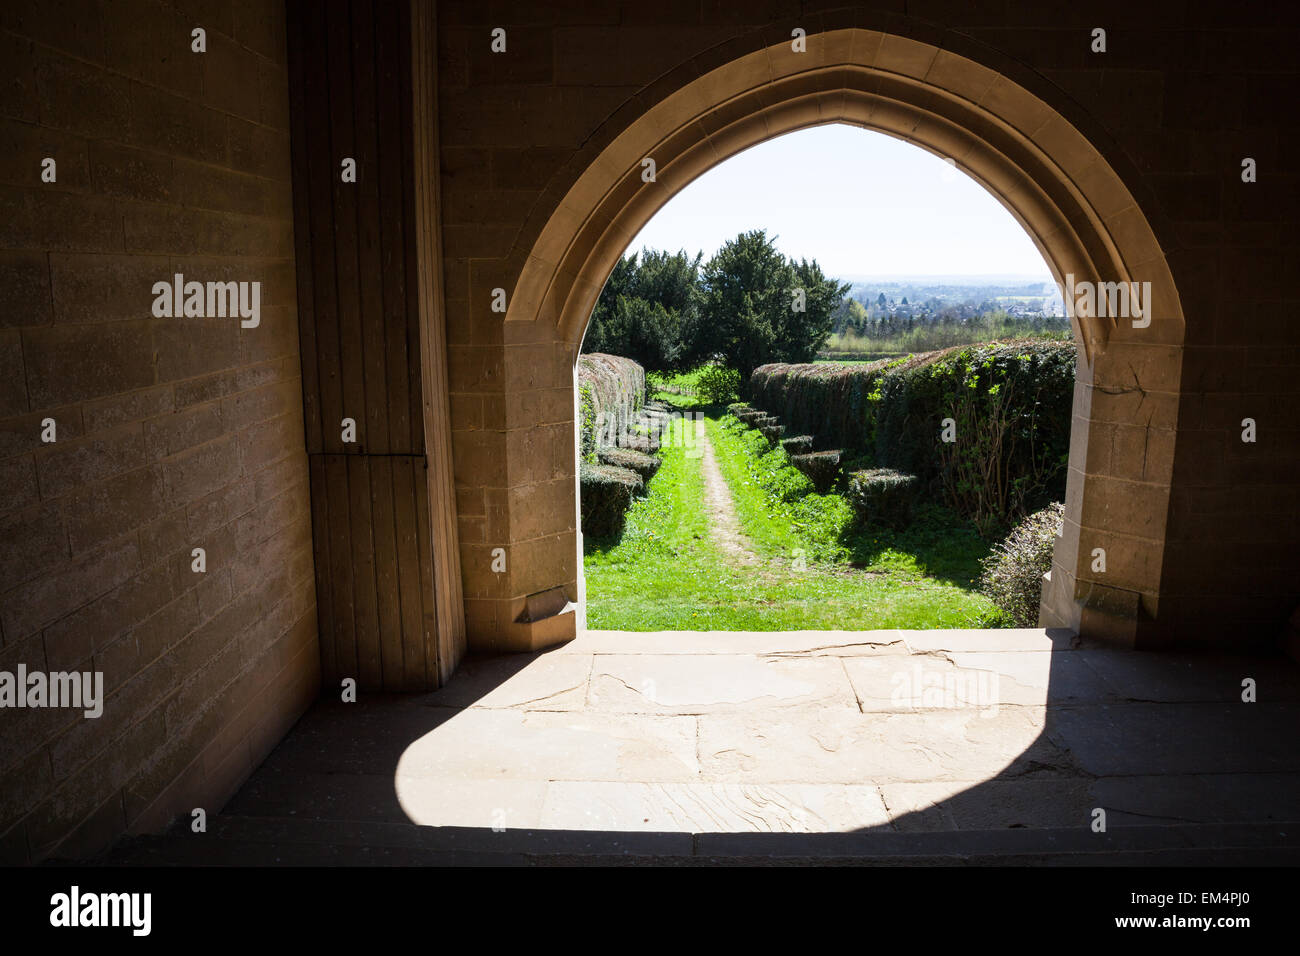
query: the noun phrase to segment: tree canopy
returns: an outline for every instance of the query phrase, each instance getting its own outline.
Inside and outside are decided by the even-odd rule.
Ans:
[[[623,257],[615,268],[597,302],[583,347],[584,352],[605,351],[633,358],[651,371],[675,371],[713,360],[740,372],[745,383],[756,366],[773,361],[792,362],[810,361],[831,332],[833,313],[850,287],[826,276],[815,260],[787,260],[764,230],[753,230],[726,242],[702,268],[702,255],[648,251]]]

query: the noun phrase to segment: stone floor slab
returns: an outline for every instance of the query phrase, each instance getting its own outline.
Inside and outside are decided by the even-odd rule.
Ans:
[[[699,631],[642,632],[588,630],[557,650],[567,654],[754,654],[762,656],[853,656],[908,653],[903,632],[894,630],[857,631],[797,631],[775,632]]]
[[[684,781],[697,779],[695,718],[652,715],[630,716],[604,713],[501,710],[471,708],[462,711],[407,747],[396,767],[396,774],[439,779],[519,779]]]
[[[542,710],[578,710],[584,706],[592,660],[590,655],[557,653],[550,651],[538,654],[471,658],[463,662],[454,679],[443,688],[420,698],[422,702],[433,706],[537,709]]]
[[[700,718],[700,766],[704,779],[752,782],[789,782],[886,783],[948,780],[975,781],[990,779],[1004,772],[1023,772],[1032,768],[1067,773],[1071,762],[1042,735],[1044,713],[1031,708],[1005,708],[990,716],[970,709],[900,714],[858,714],[835,708],[808,707],[729,715],[706,715]]]
[[[1062,706],[1053,709],[1049,735],[1058,746],[1068,750],[1087,772],[1099,776],[1165,774],[1283,772],[1300,771],[1300,747],[1296,746],[1295,728],[1300,725],[1300,703],[1227,704],[1174,702],[1170,703],[1123,703],[1088,706]]]
[[[542,780],[439,778],[398,774],[393,781],[397,799],[407,818],[414,823],[427,826],[447,826],[521,829],[540,827],[547,783]]]
[[[907,647],[913,654],[939,651],[990,652],[1017,651],[1048,651],[1061,652],[1075,649],[1079,641],[1073,632],[1062,629],[1033,628],[1029,629],[944,629],[901,631],[896,633],[904,635]]]
[[[1071,660],[1076,655],[1054,655],[1045,652],[951,653],[898,657],[845,659],[843,663],[863,712],[904,712],[970,708],[993,711],[1002,706],[1042,707],[1056,700],[1114,699],[1104,683],[1086,666]]]
[[[625,713],[697,714],[766,709],[811,704],[857,711],[856,699],[839,660],[831,658],[791,659],[758,657],[746,655],[600,655],[594,658],[587,702],[589,709]]]
[[[760,832],[841,832],[888,824],[888,814],[875,787],[867,785],[815,785],[811,784],[755,785],[715,783],[676,784],[559,782],[549,786],[541,822],[544,827],[562,829],[621,829],[658,831],[707,832],[751,831]]]
[[[1241,700],[1243,679],[1252,678],[1256,685],[1256,699],[1262,702],[1300,701],[1300,665],[1285,659],[1209,654],[1153,654],[1111,650],[1082,650],[1076,655],[1103,679],[1118,698],[1136,701],[1171,702],[1236,702]]]

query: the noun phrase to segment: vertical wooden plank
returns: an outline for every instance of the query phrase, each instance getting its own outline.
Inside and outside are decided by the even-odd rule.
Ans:
[[[371,456],[346,455],[349,500],[350,534],[359,686],[369,690],[384,689],[380,651],[380,641],[375,574],[375,558],[372,534],[372,518],[370,470]]]
[[[364,377],[366,400],[366,449],[369,454],[390,454],[393,450],[388,430],[390,398],[387,393],[386,356],[380,249],[380,201],[378,188],[380,172],[375,114],[374,31],[372,0],[352,0],[351,50],[356,101],[358,105],[353,117],[353,135],[358,166],[357,199],[357,246],[360,313],[364,346]]]
[[[421,98],[417,103],[414,84],[422,78],[413,75],[414,11],[413,6],[402,24],[403,35],[412,37],[399,53],[401,106],[400,141],[402,153],[403,227],[404,270],[407,284],[406,340],[412,361],[408,362],[411,433],[411,454],[425,454],[426,414],[422,367],[425,360],[422,324],[425,273],[421,272],[427,252],[421,249],[421,213],[417,206],[417,180],[424,184],[420,188],[427,192],[427,175],[421,164],[431,162],[433,179],[440,178],[440,161],[436,149],[425,151],[428,145],[421,132],[430,123],[416,111],[437,107]],[[441,276],[440,250],[438,262],[429,264],[429,269],[436,268]],[[417,137],[423,145],[421,154],[416,155]],[[432,30],[432,10],[430,6],[428,29]],[[437,209],[431,224],[437,229]],[[426,247],[431,244],[426,235],[424,240]],[[436,71],[436,62],[429,67]],[[436,111],[427,115],[436,118]]]
[[[434,608],[436,654],[431,673],[437,685],[449,679],[465,651],[465,624],[451,454],[449,401],[439,195],[440,167],[437,134],[437,36],[432,0],[410,0],[410,51],[412,152],[411,156],[416,242],[422,412],[425,458],[428,466],[425,498]]]
[[[420,583],[421,593],[424,602],[422,617],[422,634],[426,648],[426,669],[424,677],[427,686],[437,686],[443,682],[437,671],[443,650],[438,646],[439,610],[433,575],[433,553],[430,535],[430,523],[428,485],[428,468],[425,459],[414,458],[412,470],[416,504]]]
[[[385,337],[389,374],[387,383],[390,447],[391,454],[416,454],[412,435],[421,418],[412,416],[412,394],[409,369],[419,349],[408,349],[409,332],[415,327],[408,315],[406,212],[402,182],[407,178],[402,145],[404,128],[402,52],[406,46],[400,23],[401,3],[381,2],[376,12],[375,50],[377,131],[380,143],[378,184],[381,210],[380,246]]]
[[[341,452],[340,423],[343,412],[333,237],[334,228],[332,180],[337,176],[330,136],[328,81],[330,66],[325,60],[326,38],[325,19],[314,5],[306,14],[306,47],[312,54],[304,73],[304,105],[308,169],[308,202],[311,214],[308,228],[315,238],[311,245],[310,263],[298,263],[298,269],[310,269],[313,292],[313,314],[317,353],[320,418],[322,426],[320,452]]]
[[[337,668],[341,677],[359,678],[352,576],[352,550],[350,540],[350,516],[347,474],[347,456],[337,455],[323,455],[328,502],[331,581],[331,595],[333,599],[334,635]]]
[[[392,457],[394,488],[395,526],[397,539],[402,641],[404,657],[403,688],[411,690],[428,689],[426,675],[428,671],[427,654],[423,636],[423,611],[424,603],[419,569],[418,516],[416,498],[425,489],[417,487],[413,479],[413,457]]]
[[[322,683],[336,684],[340,678],[335,645],[330,553],[329,517],[327,503],[327,487],[323,456],[311,454],[308,458],[311,502],[313,549],[315,568],[317,616],[320,639]]]
[[[302,1],[292,0],[286,5],[286,19],[291,128],[290,132],[298,324],[300,333],[299,348],[306,448],[309,454],[322,452],[321,418],[317,362],[318,344],[316,338],[313,294],[311,205],[309,199],[310,165],[306,113],[306,74],[320,68],[307,41]]]
[[[371,499],[371,516],[375,557],[375,570],[383,685],[386,690],[399,690],[404,688],[404,655],[399,585],[398,552],[395,519],[393,469],[393,458],[388,456],[370,457]]]
[[[359,271],[357,252],[357,184],[342,182],[341,163],[344,158],[355,158],[356,151],[352,128],[354,107],[350,33],[350,0],[329,0],[327,7],[327,46],[330,63],[329,89],[331,144],[334,173],[331,178],[334,208],[335,280],[338,299],[339,341],[342,381],[343,415],[357,422],[357,443],[344,446],[340,451],[354,453],[368,449],[365,381],[363,376],[364,350],[358,289]]]

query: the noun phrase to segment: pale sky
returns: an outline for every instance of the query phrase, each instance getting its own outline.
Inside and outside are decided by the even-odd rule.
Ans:
[[[837,124],[798,131],[761,143],[715,166],[674,196],[643,228],[627,251],[648,248],[704,252],[706,261],[724,241],[750,229],[765,228],[787,257],[816,259],[827,274],[840,277],[1008,274],[1052,278],[1045,261],[1021,226],[989,192],[959,169],[933,154],[885,134]]]

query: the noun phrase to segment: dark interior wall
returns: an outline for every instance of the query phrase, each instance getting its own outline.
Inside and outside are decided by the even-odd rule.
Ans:
[[[319,692],[319,667],[293,261],[288,92],[282,7],[268,0],[229,3],[83,0],[66,3],[6,3],[0,7],[0,589],[0,670],[102,671],[106,700],[97,720],[68,709],[0,710],[0,861],[88,854],[128,830],[151,830],[196,807],[217,810]],[[243,329],[238,318],[154,318],[152,286],[177,273],[195,281],[261,282],[260,325]],[[206,30],[206,53],[192,52],[192,29]],[[41,442],[42,420],[56,420],[56,442]],[[56,182],[40,180],[45,157],[56,159]],[[206,549],[206,572],[191,570],[195,547]]]
[[[293,0],[288,4],[295,214],[306,431],[310,468],[323,675],[327,687],[353,677],[361,689],[418,691],[438,684],[434,594],[423,414],[413,204],[409,7],[406,3],[336,0],[326,3]],[[355,421],[355,441],[344,441],[343,420]],[[355,160],[355,182],[345,181],[343,162]]]

